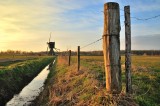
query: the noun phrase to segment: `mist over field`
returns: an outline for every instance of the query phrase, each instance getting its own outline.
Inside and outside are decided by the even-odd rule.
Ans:
[[[142,36],[138,36],[132,37],[132,45],[133,49],[138,49],[138,50],[142,49],[145,50],[143,49],[148,50],[159,50],[160,48],[159,44],[160,46],[160,34],[156,34],[158,35],[152,35]]]
[[[132,50],[160,50],[160,45],[159,47],[160,43],[160,34],[155,34],[153,35],[147,35],[133,36],[131,40],[132,44],[131,47],[132,45]],[[125,48],[124,49],[125,41],[124,39],[121,39],[121,49],[124,50]]]

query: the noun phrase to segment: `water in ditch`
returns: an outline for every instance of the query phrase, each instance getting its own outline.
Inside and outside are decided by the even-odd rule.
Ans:
[[[49,70],[48,70],[50,66],[49,64],[48,66],[47,66],[33,79],[29,84],[25,86],[19,94],[14,95],[14,97],[5,105],[8,106],[27,106],[31,104],[33,100],[37,99],[36,98],[43,89],[44,83],[49,73]],[[54,65],[55,61],[55,59],[53,63]]]

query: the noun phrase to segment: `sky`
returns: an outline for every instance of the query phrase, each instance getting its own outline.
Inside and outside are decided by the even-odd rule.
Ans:
[[[0,50],[5,51],[9,49],[11,50],[32,51],[36,52],[39,51],[47,51],[47,43],[49,40],[50,32],[51,34],[51,41],[55,41],[55,47],[63,51],[64,50],[71,49],[72,51],[76,51],[78,46],[84,46],[92,42],[93,42],[102,37],[103,31],[103,16],[104,18],[103,9],[104,3],[111,2],[115,2],[119,3],[120,7],[121,33],[120,31],[121,49],[124,50],[125,48],[125,41],[124,18],[124,6],[130,5],[131,13],[131,17],[135,17],[144,19],[158,15],[160,15],[160,0],[0,0],[0,11],[1,9],[0,18]],[[160,50],[160,17],[152,19],[144,21],[145,20],[138,20],[134,18],[131,18],[131,26],[132,46],[132,50],[138,50],[142,49],[149,50],[156,50],[154,49]],[[102,50],[102,40],[98,42],[83,49],[85,51]]]

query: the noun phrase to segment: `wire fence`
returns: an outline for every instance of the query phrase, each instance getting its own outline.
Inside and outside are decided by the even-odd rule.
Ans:
[[[137,20],[145,21],[153,19],[158,18],[160,17],[160,14],[150,17],[146,18],[133,17],[131,17],[133,16],[129,17]],[[121,9],[119,10],[123,11],[125,10]],[[125,15],[120,15],[123,16]],[[130,14],[130,13],[129,12],[129,14]]]
[[[104,38],[101,38],[97,40],[90,43],[86,45],[81,47],[80,49],[86,48],[87,47],[98,42],[102,40]]]
[[[158,18],[160,17],[160,13],[159,15],[151,16],[153,17],[143,18],[135,17],[131,16],[130,18],[135,19],[141,21],[145,21],[153,19]],[[96,43],[102,40],[103,38],[102,37],[92,42],[85,45],[79,48],[82,49],[83,49]],[[121,28],[125,26],[125,24],[121,24]],[[123,16],[124,18],[124,15],[120,15],[121,18]],[[124,10],[120,8],[121,11],[125,11]],[[103,13],[105,12],[103,11],[99,11]],[[127,3],[129,3],[128,0]],[[95,12],[94,11],[94,13],[95,13]]]
[[[129,17],[137,20],[144,20],[145,21],[153,19],[160,17],[160,15],[154,15],[156,16],[145,18],[131,17]],[[102,40],[104,38],[102,37],[92,42],[85,45],[80,48],[81,49],[83,49],[96,43]],[[105,72],[104,71],[102,72],[103,76],[102,74],[103,80],[103,84],[105,81]],[[148,90],[144,95],[148,92],[149,92],[150,88]],[[121,25],[123,27],[126,25],[124,24],[123,26]],[[123,11],[125,10],[119,9]],[[121,14],[121,16],[122,16],[122,15]],[[124,15],[123,14],[123,16],[124,16]],[[121,63],[121,65],[122,65],[122,64]]]

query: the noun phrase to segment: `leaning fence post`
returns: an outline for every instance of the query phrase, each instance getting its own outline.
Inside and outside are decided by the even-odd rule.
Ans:
[[[69,55],[68,60],[68,64],[70,67],[71,55],[71,50],[69,50]]]
[[[78,68],[78,72],[80,68],[80,46],[78,46],[77,54],[77,58]]]
[[[126,79],[126,92],[128,93],[132,93],[132,88],[131,73],[131,29],[130,14],[130,6],[126,6],[124,7],[125,21],[125,69],[126,73],[125,71]]]
[[[106,90],[111,93],[120,93],[122,88],[121,79],[121,74],[120,53],[120,38],[119,40],[120,34],[120,17],[119,4],[114,2],[111,2],[104,4],[104,24],[103,41],[103,45],[104,61],[106,77]]]

